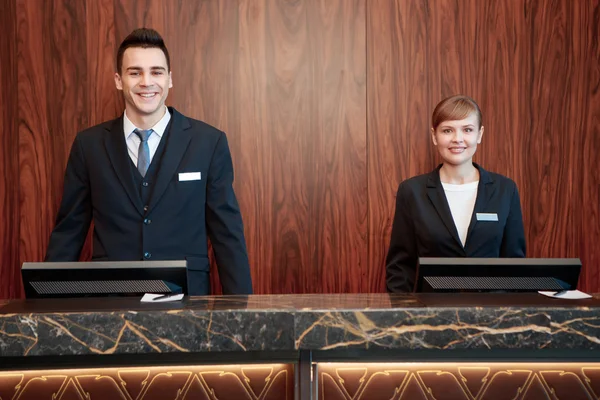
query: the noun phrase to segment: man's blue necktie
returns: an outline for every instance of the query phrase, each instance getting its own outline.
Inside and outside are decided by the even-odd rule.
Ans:
[[[141,140],[138,150],[138,156],[137,169],[144,178],[150,164],[150,153],[148,143],[148,139],[153,131],[152,129],[145,130],[135,129],[134,132]]]

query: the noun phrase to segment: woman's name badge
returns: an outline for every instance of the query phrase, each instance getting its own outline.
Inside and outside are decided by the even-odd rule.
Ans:
[[[498,221],[498,217],[497,213],[476,213],[476,217],[477,221]]]

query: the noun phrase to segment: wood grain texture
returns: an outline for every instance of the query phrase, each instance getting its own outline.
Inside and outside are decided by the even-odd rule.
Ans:
[[[259,267],[272,291],[279,293],[359,290],[366,266],[366,247],[361,237],[365,220],[365,200],[364,145],[365,141],[364,120],[364,55],[355,52],[354,42],[364,28],[360,3],[320,2],[265,2],[264,41],[249,42],[247,47],[264,56],[256,71],[266,79],[266,86],[255,88],[265,100],[266,115],[262,118],[263,126],[244,132],[243,139],[262,135],[258,160],[263,161],[262,170],[254,179],[261,180],[266,175],[271,194],[262,198],[266,218],[253,221],[254,226],[267,224],[272,237],[267,237],[267,248],[272,254],[270,263],[260,262]],[[258,117],[261,110],[249,108],[251,101],[243,107],[242,126]],[[257,161],[251,154],[247,154],[248,166]],[[263,239],[251,247],[257,250],[266,243]],[[259,192],[253,198],[262,199]]]
[[[92,126],[117,117],[123,112],[123,105],[113,79],[116,67],[115,55],[118,44],[115,35],[115,11],[114,0],[96,0],[86,2],[86,18],[85,22],[86,32],[87,74],[89,78],[89,124]]]
[[[19,267],[19,178],[18,141],[17,123],[18,119],[18,93],[16,85],[17,77],[17,45],[16,2],[0,2],[0,25],[2,29],[0,36],[0,87],[0,139],[1,146],[0,177],[0,299],[20,297],[21,289]]]
[[[369,291],[368,275],[369,271],[367,237],[367,175],[366,78],[366,56],[364,51],[366,43],[366,11],[365,2],[358,0],[322,0],[315,3],[307,2],[308,39],[313,48],[312,70],[314,75],[311,93],[308,102],[312,107],[311,114],[316,117],[310,131],[300,134],[308,138],[310,145],[308,155],[314,154],[314,168],[308,178],[307,186],[313,186],[309,192],[310,222],[308,229],[310,233],[310,249],[316,256],[312,262],[313,270],[302,269],[310,283],[304,286],[303,291],[334,293],[352,293]]]
[[[83,23],[85,27],[87,66],[86,74],[89,82],[85,89],[89,96],[89,125],[93,126],[118,117],[123,111],[123,102],[116,89],[113,78],[116,67],[115,57],[111,55],[116,53],[115,34],[115,23],[114,0],[95,0],[86,2],[86,14]],[[92,252],[92,238],[94,226],[93,220],[79,259],[86,261],[91,260]]]
[[[528,0],[485,2],[474,0],[206,0],[88,0],[82,3],[63,0],[8,0],[2,3],[1,73],[2,87],[17,83],[18,94],[2,89],[1,94],[3,128],[3,180],[0,184],[1,238],[0,298],[21,296],[19,263],[42,260],[61,196],[64,169],[74,136],[81,129],[118,116],[125,105],[113,82],[115,55],[119,43],[136,27],[151,26],[162,34],[171,53],[174,86],[167,102],[188,116],[204,120],[227,133],[235,170],[235,189],[242,210],[255,293],[376,292],[384,291],[384,261],[388,246],[398,184],[406,178],[432,170],[440,160],[428,134],[432,109],[444,96],[462,92],[475,98],[482,108],[486,130],[475,159],[487,169],[514,178],[520,190],[530,257],[580,257],[584,265],[580,288],[590,291],[600,291],[600,232],[598,155],[600,151],[600,66],[599,31],[600,1]],[[89,258],[91,246],[85,245],[82,259]],[[213,273],[213,285],[218,285],[218,275]]]
[[[581,231],[576,220],[583,189],[578,182],[581,172],[580,156],[582,135],[571,135],[567,132],[582,132],[586,103],[587,66],[581,62],[579,51],[579,24],[583,21],[575,20],[575,3],[543,1],[530,3],[526,11],[533,27],[532,35],[531,64],[531,82],[525,96],[529,101],[531,124],[529,144],[523,148],[527,155],[527,167],[521,178],[526,183],[527,197],[524,207],[524,213],[527,217],[526,235],[529,240],[529,256],[561,257],[579,256]]]
[[[19,124],[18,129],[19,153],[20,213],[19,217],[20,229],[19,262],[41,260],[55,216],[54,201],[51,193],[53,174],[48,165],[52,163],[52,155],[48,123],[47,109],[48,95],[45,83],[46,73],[44,46],[39,46],[47,34],[44,30],[43,13],[47,11],[45,2],[40,9],[33,2],[21,1],[16,3],[17,10],[18,44],[18,90],[20,94],[18,101]],[[64,167],[66,158],[59,160]]]
[[[433,149],[430,143],[428,116],[430,105],[428,92],[427,59],[428,30],[427,25],[428,4],[424,1],[405,2],[399,1],[378,0],[369,3],[367,15],[367,75],[368,185],[368,237],[369,271],[367,292],[385,291],[385,258],[388,249],[398,184],[409,177],[429,171],[434,163]]]
[[[266,283],[275,293],[300,292],[318,278],[307,271],[314,271],[315,249],[310,247],[310,199],[313,193],[309,184],[315,165],[315,155],[310,152],[310,138],[314,138],[314,127],[318,118],[309,102],[310,88],[315,88],[310,79],[318,79],[310,68],[314,57],[314,49],[308,39],[307,24],[307,1],[300,0],[295,2],[278,1],[263,1],[253,11],[254,16],[263,12],[263,24],[244,27],[257,30],[258,40],[250,36],[245,44],[249,51],[263,56],[255,63],[258,74],[264,79],[255,89],[258,98],[262,99],[262,107],[255,108],[252,101],[242,106],[242,119],[246,122],[258,117],[261,125],[255,129],[246,131],[250,137],[252,132],[260,137],[257,142],[259,157],[248,160],[248,165],[258,164],[256,180],[267,178],[264,183],[270,187],[265,194],[258,192],[252,197],[261,202],[259,207],[268,210],[265,218],[251,222],[250,227],[260,224],[269,225],[269,235],[252,244],[253,250],[268,243],[266,247],[271,254],[259,264],[261,274]],[[247,235],[253,237],[253,231]],[[253,79],[249,72],[248,78]]]
[[[364,2],[297,2],[247,1],[240,5],[240,102],[242,127],[240,156],[242,168],[236,173],[243,183],[238,193],[242,204],[246,204],[247,238],[255,280],[255,290],[260,293],[320,292],[361,291],[367,269],[365,234],[366,223],[365,124],[365,58],[362,52],[364,36]]]
[[[238,33],[239,65],[237,73],[239,77],[238,104],[240,121],[244,121],[243,126],[246,134],[240,136],[239,149],[235,157],[238,161],[236,167],[236,179],[239,184],[236,189],[244,219],[246,239],[252,270],[254,293],[266,293],[272,291],[273,281],[288,282],[297,282],[297,271],[291,270],[283,271],[275,266],[276,252],[273,247],[276,234],[271,217],[277,212],[273,203],[275,182],[271,156],[273,143],[269,137],[275,133],[270,127],[270,110],[274,107],[268,101],[268,89],[271,78],[267,70],[267,54],[268,46],[266,41],[268,14],[265,1],[242,1],[239,5],[239,14]],[[285,283],[288,288],[295,284]]]
[[[584,287],[589,291],[600,291],[600,175],[599,163],[600,145],[600,2],[589,2],[586,7],[576,10],[575,15],[586,23],[580,28],[582,32],[582,40],[578,42],[579,46],[578,54],[585,59],[585,63],[588,68],[587,80],[583,87],[587,101],[587,108],[584,115],[586,126],[581,132],[574,131],[567,136],[580,136],[582,147],[578,155],[581,166],[581,175],[575,180],[574,188],[580,185],[582,193],[581,203],[574,207],[574,212],[578,214],[580,219],[575,221],[581,228],[580,245],[580,255],[585,265],[581,279],[584,283]]]
[[[19,97],[19,154],[21,210],[20,215],[20,262],[43,260],[49,235],[53,227],[55,215],[61,200],[64,170],[72,142],[77,131],[88,126],[88,107],[87,76],[85,28],[85,3],[56,0],[41,2],[19,0],[17,4],[18,44],[18,89],[23,95]]]

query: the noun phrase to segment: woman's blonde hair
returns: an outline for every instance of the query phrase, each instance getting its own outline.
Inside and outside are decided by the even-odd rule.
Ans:
[[[465,119],[472,114],[475,113],[479,121],[479,129],[483,125],[482,114],[480,109],[476,102],[470,97],[462,95],[455,95],[442,100],[435,108],[432,115],[432,126],[434,130],[444,121],[459,120]]]

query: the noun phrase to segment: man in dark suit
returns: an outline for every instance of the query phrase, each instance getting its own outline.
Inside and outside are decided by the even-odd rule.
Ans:
[[[387,288],[389,292],[409,292],[414,289],[418,257],[526,257],[526,248],[520,200],[516,183],[507,177],[487,171],[472,161],[483,134],[482,115],[478,105],[470,97],[458,95],[445,99],[437,105],[432,117],[432,139],[444,163],[429,173],[410,178],[400,184],[397,192],[396,207],[386,265]]]
[[[252,284],[241,215],[233,188],[233,165],[225,134],[208,124],[186,117],[173,108],[164,106],[172,82],[169,54],[161,36],[153,29],[136,29],[124,40],[117,53],[116,88],[122,91],[126,106],[123,116],[80,132],[73,143],[65,175],[63,198],[47,251],[46,261],[78,261],[92,218],[94,222],[93,260],[127,261],[132,260],[188,260],[188,294],[201,295],[210,294],[207,232],[213,246],[224,294],[252,294]]]

